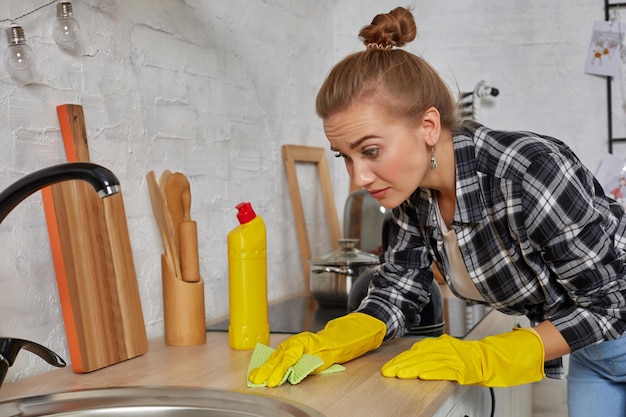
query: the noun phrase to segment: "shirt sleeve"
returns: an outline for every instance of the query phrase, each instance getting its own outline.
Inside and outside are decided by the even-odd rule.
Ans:
[[[549,271],[550,276],[566,291],[568,298],[555,303],[546,299],[547,318],[556,326],[568,343],[572,351],[606,340],[616,339],[626,331],[626,286],[623,248],[616,247],[616,239],[621,240],[624,233],[623,209],[617,217],[591,174],[575,157],[554,153],[542,157],[531,164],[524,178],[521,194],[525,229],[535,253],[539,254]]]
[[[388,246],[381,256],[382,264],[372,280],[373,286],[358,311],[371,315],[385,322],[387,327],[386,340],[402,336],[413,326],[420,323],[420,313],[430,299],[429,288],[433,278],[431,266],[432,261],[424,244],[423,238],[415,219],[415,208],[409,201],[404,204],[393,210],[389,230],[389,241]]]

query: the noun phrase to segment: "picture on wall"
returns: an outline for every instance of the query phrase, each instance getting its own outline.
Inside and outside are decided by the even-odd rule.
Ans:
[[[585,69],[585,73],[594,75],[611,76],[617,76],[619,73],[623,35],[620,22],[608,21],[594,21],[591,41],[589,45]]]

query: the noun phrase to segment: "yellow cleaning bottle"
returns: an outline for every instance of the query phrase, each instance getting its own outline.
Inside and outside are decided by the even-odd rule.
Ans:
[[[240,350],[253,350],[257,343],[268,345],[270,329],[268,316],[267,287],[266,236],[266,231],[263,219],[255,213],[249,202],[243,202],[237,205],[239,225],[228,233],[229,289],[229,302],[230,318],[228,330],[230,348]]]

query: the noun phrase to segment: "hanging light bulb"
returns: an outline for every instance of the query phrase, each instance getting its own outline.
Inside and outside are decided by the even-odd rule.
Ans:
[[[57,4],[57,18],[54,25],[53,32],[53,37],[56,43],[62,48],[71,51],[77,51],[79,47],[80,26],[73,16],[73,8],[71,2],[62,2]]]
[[[35,67],[33,54],[31,49],[26,43],[23,28],[13,23],[7,30],[7,34],[8,46],[4,53],[4,64],[6,69],[10,75],[20,81],[27,83],[34,81]]]

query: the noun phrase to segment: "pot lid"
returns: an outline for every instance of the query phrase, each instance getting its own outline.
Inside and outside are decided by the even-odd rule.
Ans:
[[[314,265],[343,265],[356,264],[375,265],[379,264],[379,256],[362,251],[356,248],[359,239],[339,239],[338,242],[341,247],[325,257],[309,259],[308,262]]]

